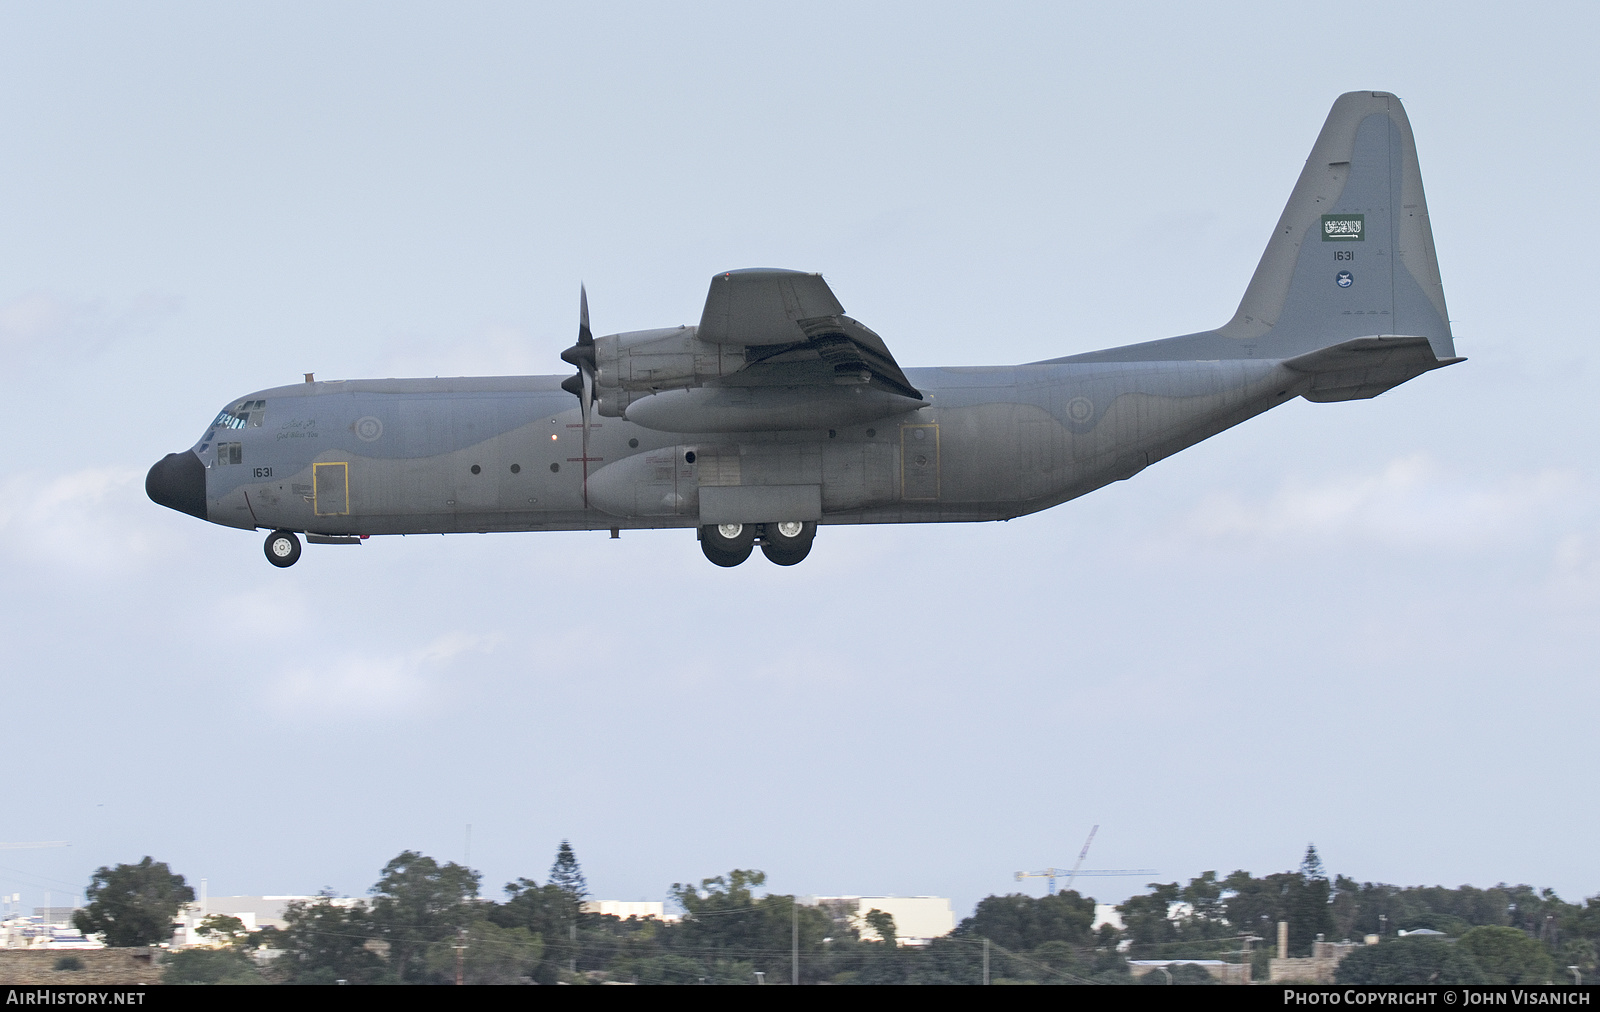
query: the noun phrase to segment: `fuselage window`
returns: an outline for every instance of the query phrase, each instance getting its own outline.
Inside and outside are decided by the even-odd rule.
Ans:
[[[234,442],[230,443],[218,443],[216,447],[216,464],[221,465],[238,464],[242,463],[242,443]]]

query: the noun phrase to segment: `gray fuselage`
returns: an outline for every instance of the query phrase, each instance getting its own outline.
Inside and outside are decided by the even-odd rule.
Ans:
[[[700,524],[699,492],[703,487],[820,487],[822,515],[821,523],[886,523],[1001,520],[1047,508],[1113,481],[1287,399],[1305,380],[1277,362],[1240,360],[1199,363],[1049,363],[1004,367],[907,369],[930,406],[854,426],[829,430],[704,434],[656,432],[617,418],[595,418],[590,437],[587,509],[579,406],[555,376],[303,383],[256,392],[235,403],[193,448],[205,467],[206,520],[243,529],[277,528],[329,535],[690,527]]]

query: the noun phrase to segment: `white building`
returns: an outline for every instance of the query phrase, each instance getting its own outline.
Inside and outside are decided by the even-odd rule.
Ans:
[[[843,897],[815,897],[811,902],[828,910],[835,918],[846,920],[850,926],[856,929],[864,940],[881,940],[878,932],[866,923],[866,914],[875,909],[889,914],[894,918],[895,933],[900,944],[924,945],[933,939],[949,934],[956,927],[956,919],[949,898],[927,896],[909,897],[881,896],[847,896]]]
[[[1115,905],[1106,903],[1096,903],[1094,919],[1091,925],[1091,930],[1097,931],[1102,925],[1109,924],[1116,930],[1120,932],[1125,928],[1122,918]]]
[[[104,948],[103,942],[86,937],[72,925],[73,916],[79,908],[69,907],[36,907],[32,916],[24,916],[18,910],[8,914],[0,922],[0,948],[85,949]],[[15,905],[21,898],[7,896],[8,905]]]
[[[640,919],[652,918],[665,921],[679,919],[675,916],[668,916],[665,912],[665,903],[660,901],[626,901],[606,900],[604,901],[590,901],[582,903],[582,911],[586,913],[616,916],[625,920],[630,917],[636,917]]]
[[[177,947],[214,944],[200,934],[199,929],[206,918],[215,915],[224,915],[238,918],[250,933],[265,927],[282,929],[287,926],[284,915],[290,902],[314,903],[323,900],[321,896],[281,895],[277,896],[208,896],[197,902],[187,904],[176,917],[172,946]],[[355,898],[333,898],[328,901],[337,906],[350,907],[362,901]]]

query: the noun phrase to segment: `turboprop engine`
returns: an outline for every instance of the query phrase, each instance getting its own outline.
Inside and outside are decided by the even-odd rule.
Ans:
[[[928,406],[921,392],[913,388],[878,335],[847,316],[819,276],[776,270],[731,271],[714,277],[700,325],[611,335],[593,340],[594,392],[600,414],[664,432],[736,432],[823,429],[849,426]]]

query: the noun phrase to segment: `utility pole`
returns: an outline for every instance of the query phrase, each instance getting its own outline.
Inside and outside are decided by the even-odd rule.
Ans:
[[[792,946],[791,957],[792,985],[799,985],[798,938],[798,897],[794,896],[792,900]]]
[[[464,956],[467,946],[467,928],[462,927],[458,929],[458,937],[457,942],[453,947],[456,953],[456,965],[455,984],[459,986],[464,984]]]
[[[990,941],[986,936],[983,941],[983,985],[990,985]]]

